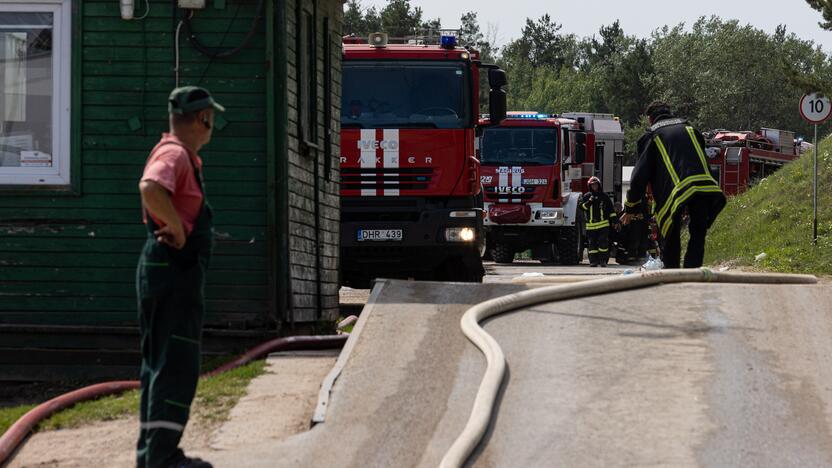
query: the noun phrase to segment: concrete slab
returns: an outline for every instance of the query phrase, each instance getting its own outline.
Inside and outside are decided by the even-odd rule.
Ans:
[[[814,286],[765,286],[685,284],[664,286],[539,306],[489,320],[486,326],[507,353],[509,376],[490,432],[471,466],[772,466],[832,466],[832,288],[826,283]],[[364,323],[333,389],[325,423],[280,441],[211,454],[217,467],[344,467],[435,466],[466,422],[484,367],[484,359],[459,331],[458,320],[471,304],[533,286],[518,284],[449,284],[385,281],[362,318]]]

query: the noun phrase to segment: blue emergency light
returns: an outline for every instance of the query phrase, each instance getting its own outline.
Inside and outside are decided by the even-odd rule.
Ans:
[[[536,113],[523,113],[517,114],[509,113],[508,117],[516,119],[545,119],[550,118],[550,114],[543,114],[535,112]]]
[[[452,49],[452,48],[456,47],[456,36],[450,35],[442,35],[440,39],[440,41],[441,47],[446,48]]]
[[[439,30],[440,36],[440,46],[443,48],[454,49],[457,45],[457,38],[459,34],[458,30],[449,29]]]

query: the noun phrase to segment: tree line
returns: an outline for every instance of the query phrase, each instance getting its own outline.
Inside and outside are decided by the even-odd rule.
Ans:
[[[669,25],[658,28],[647,38],[626,34],[618,21],[601,27],[597,34],[587,37],[564,33],[560,24],[547,14],[535,19],[527,19],[519,37],[497,48],[494,38],[479,26],[476,12],[467,12],[460,19],[462,44],[479,49],[484,61],[497,63],[507,72],[509,80],[509,109],[556,113],[569,111],[611,113],[620,117],[627,133],[628,159],[634,158],[634,143],[645,127],[641,112],[654,98],[663,100],[701,129],[757,130],[763,127],[787,129],[809,136],[811,128],[801,120],[797,109],[800,96],[809,89],[832,94],[832,58],[812,41],[802,39],[781,25],[774,33],[714,16],[701,18],[692,24]],[[382,31],[394,37],[417,36],[442,27],[439,19],[425,19],[420,8],[412,6],[409,0],[391,0],[382,8],[364,8],[358,0],[349,0],[345,7],[344,33],[364,36],[371,32]],[[821,27],[831,29],[830,9],[823,10],[827,0],[806,0],[825,14]]]

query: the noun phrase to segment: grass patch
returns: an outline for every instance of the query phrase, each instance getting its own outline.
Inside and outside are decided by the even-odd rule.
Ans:
[[[0,434],[4,433],[13,423],[27,412],[37,405],[21,405],[12,407],[0,408]]]
[[[787,165],[740,196],[731,198],[709,233],[706,248],[706,263],[751,266],[770,271],[832,275],[832,138],[826,138],[819,146],[818,207],[818,241],[816,245],[812,245],[812,185],[813,161],[811,153],[806,153],[799,159]],[[767,258],[755,262],[755,256],[764,252]]]
[[[219,423],[226,420],[230,411],[245,393],[248,382],[265,372],[265,360],[259,360],[217,376],[200,380],[195,400],[191,411],[197,418],[210,424]],[[91,423],[125,418],[138,412],[139,400],[139,391],[131,391],[120,395],[107,397],[92,401],[80,403],[54,415],[42,423],[36,430],[40,431],[80,427]],[[4,433],[16,420],[36,405],[23,405],[0,409],[0,433]]]

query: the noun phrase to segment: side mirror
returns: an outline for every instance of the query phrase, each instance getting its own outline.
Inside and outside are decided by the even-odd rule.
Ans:
[[[507,95],[505,91],[501,89],[492,89],[489,94],[489,107],[490,121],[493,126],[505,120],[507,113]]]
[[[488,76],[490,89],[489,96],[489,107],[490,121],[492,125],[497,124],[505,120],[507,112],[507,93],[501,88],[508,83],[505,70],[495,68],[488,71]]]
[[[586,159],[586,133],[581,132],[577,132],[575,135],[575,143],[574,156],[573,161],[577,164],[582,164]]]
[[[497,68],[493,68],[488,70],[488,74],[489,84],[491,90],[495,90],[500,89],[508,84],[506,72],[504,70]]]

